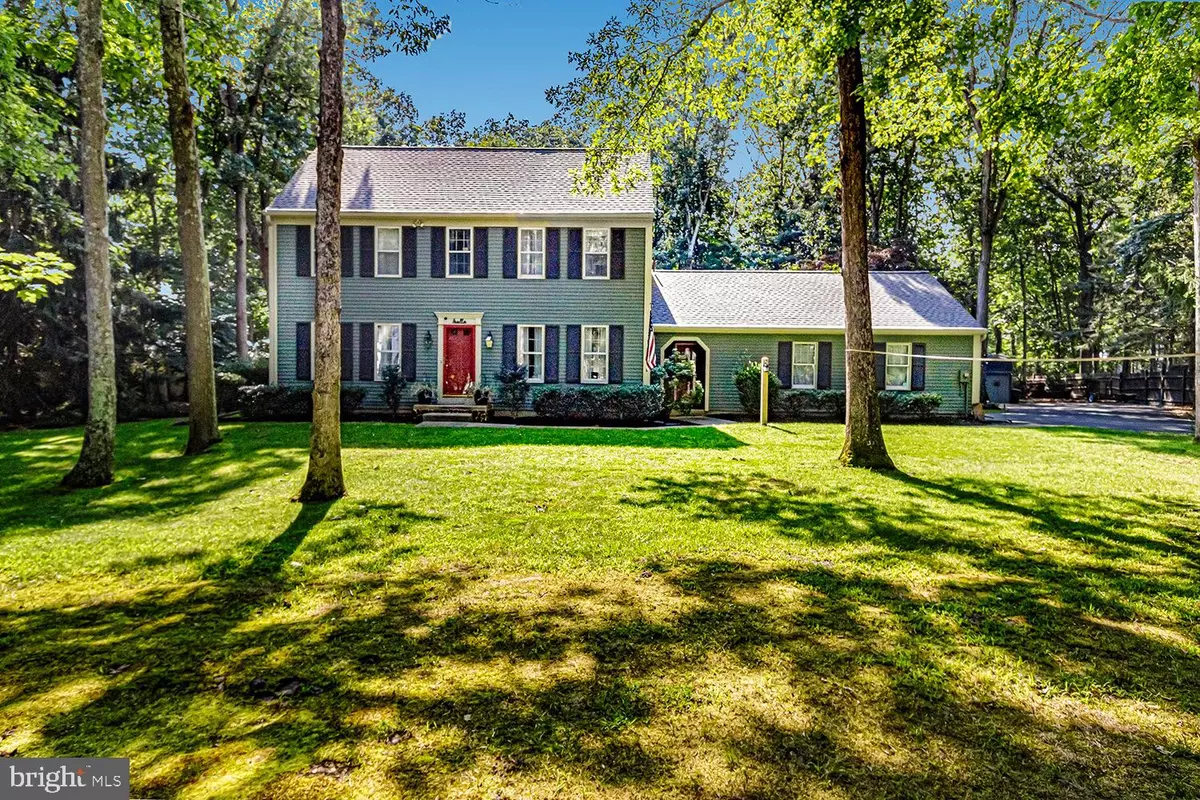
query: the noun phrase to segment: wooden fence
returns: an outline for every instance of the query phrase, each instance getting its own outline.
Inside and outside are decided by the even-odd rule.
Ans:
[[[1074,375],[1057,380],[1038,375],[1031,376],[1024,381],[1025,396],[1079,400],[1111,401],[1163,405],[1195,405],[1193,367],[1189,364],[1141,370],[1128,369],[1112,373],[1098,372],[1085,375]]]

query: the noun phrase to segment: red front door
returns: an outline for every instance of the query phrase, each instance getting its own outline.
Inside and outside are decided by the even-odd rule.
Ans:
[[[456,326],[446,325],[443,334],[443,359],[442,392],[443,396],[461,396],[467,394],[469,385],[476,381],[475,368],[475,326]]]

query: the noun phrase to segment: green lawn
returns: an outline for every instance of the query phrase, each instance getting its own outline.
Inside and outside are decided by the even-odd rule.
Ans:
[[[878,475],[834,467],[841,429],[828,424],[658,430],[417,429],[406,425],[354,424],[344,427],[348,499],[308,508],[289,502],[304,477],[307,425],[226,425],[224,444],[197,459],[180,457],[186,429],[157,422],[120,426],[117,482],[106,489],[66,493],[56,486],[78,449],[79,430],[6,433],[0,445],[0,754],[132,757],[134,797],[795,798],[799,797],[1200,798],[1200,449],[1183,437],[991,427],[888,427],[897,473]]]

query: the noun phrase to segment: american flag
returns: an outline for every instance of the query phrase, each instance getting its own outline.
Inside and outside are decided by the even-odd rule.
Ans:
[[[657,365],[657,351],[655,335],[652,324],[649,328],[647,339],[647,347],[645,357],[645,362],[648,369],[653,370]]]

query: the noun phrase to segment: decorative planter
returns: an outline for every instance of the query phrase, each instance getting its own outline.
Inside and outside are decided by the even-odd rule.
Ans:
[[[418,404],[426,405],[432,403],[434,399],[433,391],[427,388],[418,390],[416,394],[416,400]]]

